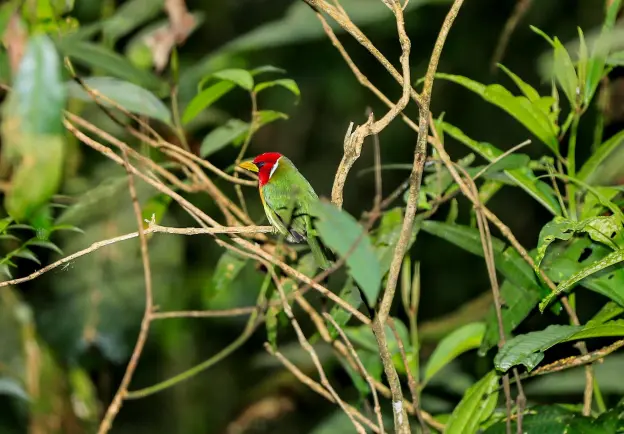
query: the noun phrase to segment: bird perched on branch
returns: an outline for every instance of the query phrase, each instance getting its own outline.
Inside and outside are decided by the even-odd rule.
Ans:
[[[259,155],[252,160],[241,162],[239,167],[258,174],[259,180],[258,184],[260,197],[267,217],[272,226],[290,242],[300,243],[306,240],[319,267],[323,269],[329,268],[330,264],[329,258],[333,256],[331,251],[323,245],[312,224],[314,203],[319,199],[311,185],[288,158],[277,152],[268,152]]]

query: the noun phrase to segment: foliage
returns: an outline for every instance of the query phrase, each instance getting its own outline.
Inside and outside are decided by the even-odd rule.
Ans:
[[[445,110],[431,122],[433,150],[420,187],[416,221],[404,228],[410,193],[400,179],[412,166],[415,133],[389,129],[378,135],[383,163],[349,176],[342,207],[328,202],[322,189],[334,180],[346,120],[363,115],[359,86],[336,52],[330,50],[326,30],[306,3],[256,6],[249,19],[257,26],[245,33],[220,21],[227,8],[210,2],[189,12],[185,2],[130,0],[121,3],[69,1],[8,2],[0,7],[0,79],[5,93],[1,109],[2,205],[0,225],[0,268],[7,280],[26,277],[0,287],[0,384],[1,432],[95,432],[124,374],[131,373],[129,389],[121,389],[122,401],[164,391],[162,401],[151,401],[149,410],[125,404],[114,428],[155,432],[243,432],[263,419],[276,426],[275,432],[349,432],[355,410],[376,425],[376,410],[387,431],[405,403],[392,401],[390,370],[398,373],[406,404],[428,411],[427,424],[444,433],[506,432],[506,418],[523,419],[523,432],[611,433],[623,425],[624,403],[609,395],[621,394],[621,385],[567,378],[559,384],[531,377],[549,361],[567,368],[582,359],[573,343],[584,341],[614,373],[622,372],[622,358],[609,352],[624,345],[624,197],[620,172],[604,170],[621,156],[624,131],[608,131],[611,73],[624,63],[615,23],[622,2],[610,1],[598,31],[577,30],[578,39],[567,44],[545,30],[526,25],[525,32],[549,50],[535,65],[519,55],[498,63],[498,82],[441,71],[434,76],[443,92],[468,91],[466,97],[439,99]],[[267,150],[291,156],[322,198],[312,210],[315,232],[343,265],[322,275],[305,243],[294,244],[253,226],[263,224],[262,202],[252,178],[235,169],[240,160]],[[385,0],[341,0],[335,14],[347,13],[351,21],[328,20],[341,41],[351,34],[366,47],[368,30],[382,52],[396,50],[395,23]],[[509,377],[527,384],[528,407],[515,406],[510,416],[501,386]],[[404,2],[408,22],[448,6],[449,0]],[[465,310],[475,286],[500,294],[485,309]],[[596,395],[589,410],[559,402],[578,402],[589,385]],[[529,69],[516,68],[519,59],[542,74],[544,81],[531,84]],[[137,230],[137,216],[147,230],[145,258]],[[373,325],[387,306],[390,320],[374,332]],[[366,140],[357,164],[371,156],[373,144]],[[393,305],[382,306],[387,288],[396,288]],[[449,164],[441,148],[464,153]],[[346,402],[328,411],[321,398],[337,403],[337,395]],[[372,193],[373,176],[383,175],[381,189]],[[533,142],[509,152],[512,139]],[[311,403],[311,417],[296,407],[301,402]],[[483,260],[492,261],[495,275],[488,275]],[[420,430],[418,419],[409,414],[411,429]],[[395,250],[406,244],[407,254],[396,259]],[[424,339],[422,331],[436,329],[433,339]],[[146,347],[137,346],[137,334],[146,338]],[[439,69],[458,71],[450,61]],[[144,277],[144,261],[149,263],[150,279]],[[364,86],[377,81],[357,77]],[[375,105],[376,120],[385,112]],[[353,64],[365,63],[353,53]]]

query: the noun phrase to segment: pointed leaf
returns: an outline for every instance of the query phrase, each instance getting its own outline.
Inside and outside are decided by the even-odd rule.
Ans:
[[[222,81],[213,85],[206,89],[200,91],[190,102],[185,109],[182,118],[182,123],[185,125],[195,119],[199,113],[209,107],[227,93],[233,89],[235,85],[231,82],[227,81]]]
[[[254,87],[254,92],[258,93],[265,89],[276,86],[280,86],[285,88],[296,96],[298,102],[300,95],[300,90],[297,84],[294,80],[290,79],[278,79],[276,80],[259,83]]]
[[[504,172],[512,181],[535,199],[554,215],[560,215],[561,211],[560,206],[556,198],[554,190],[547,184],[537,178],[529,168],[525,167],[526,168],[510,170]],[[484,142],[478,142],[465,135],[461,130],[454,126],[444,122],[440,122],[439,125],[446,133],[467,146],[490,162],[503,154],[503,151],[488,143]]]
[[[216,266],[214,274],[212,278],[212,287],[211,294],[215,295],[223,291],[227,291],[230,287],[234,279],[236,278],[248,261],[248,258],[243,257],[228,250],[222,254]]]
[[[502,64],[497,65],[510,77],[527,98],[532,102],[539,101],[540,97],[539,93],[531,86],[525,82],[519,77]]]
[[[576,284],[582,280],[596,273],[609,267],[624,261],[624,249],[613,252],[612,253],[577,272],[569,278],[558,285],[556,290],[550,294],[540,302],[539,306],[541,313],[556,298],[563,293],[567,291]]]
[[[483,377],[466,391],[461,401],[453,411],[446,425],[444,432],[446,434],[475,434],[478,430],[480,424],[489,418],[495,408],[498,397],[498,377],[493,369]]]
[[[20,249],[14,253],[14,256],[20,257],[26,259],[28,259],[40,265],[41,265],[41,263],[34,253],[28,249],[26,248],[22,248]]]
[[[554,61],[553,65],[555,78],[567,97],[572,107],[577,107],[577,97],[580,93],[579,83],[573,63],[568,52],[558,38],[555,37],[554,42]]]
[[[485,331],[485,324],[481,322],[473,322],[465,325],[457,329],[445,337],[438,345],[430,357],[425,368],[425,372],[423,381],[426,382],[445,366],[461,354],[465,352],[479,347]]]
[[[51,250],[61,255],[63,255],[63,253],[61,249],[55,244],[49,241],[37,240],[33,240],[35,241],[29,241],[28,243],[29,245],[33,245]]]
[[[129,82],[110,77],[90,77],[83,80],[87,87],[99,93],[130,112],[135,114],[147,116],[161,121],[167,124],[172,124],[171,113],[164,103],[157,98],[153,93],[141,87]],[[72,81],[67,84],[70,96],[85,101],[91,102],[95,99],[77,83]],[[113,105],[101,98],[97,98],[98,103],[111,108]]]
[[[371,306],[375,306],[380,289],[381,281],[381,274],[380,265],[369,237],[364,231],[364,229],[351,215],[329,203],[320,201],[315,204],[315,214],[318,218],[315,225],[323,242],[342,257],[352,250],[352,246],[357,244],[346,260],[349,269],[349,273],[364,292]]]
[[[543,352],[558,343],[562,342],[582,329],[582,326],[560,325],[550,325],[546,329],[517,336],[506,342],[494,358],[495,367],[499,370],[505,372],[514,366],[522,364],[530,371],[543,359]]]
[[[598,175],[601,164],[618,149],[624,142],[624,129],[611,137],[597,148],[592,154],[590,158],[586,161],[578,172],[577,177],[581,180],[590,184],[591,184],[593,179]]]
[[[200,155],[204,158],[212,154],[225,147],[237,138],[245,135],[249,130],[249,124],[238,119],[230,119],[223,125],[210,132],[203,140],[200,149]]]
[[[251,91],[253,87],[254,83],[254,79],[250,72],[243,69],[225,69],[211,74],[212,76],[222,80],[226,80],[236,84],[246,90]]]
[[[126,58],[107,48],[103,45],[86,41],[76,40],[72,38],[62,38],[59,43],[59,48],[62,54],[70,57],[74,62],[103,71],[118,78],[157,92],[164,90],[166,84],[155,75],[146,70],[140,69],[135,66]]]

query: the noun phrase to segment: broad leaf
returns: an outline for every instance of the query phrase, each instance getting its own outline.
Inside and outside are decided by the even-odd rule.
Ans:
[[[554,215],[561,215],[561,210],[554,191],[548,184],[538,179],[528,167],[503,171],[509,178],[513,182],[525,191],[549,211]],[[490,162],[501,156],[504,152],[489,143],[483,142],[478,142],[465,135],[461,130],[454,126],[444,122],[439,122],[439,126],[449,135],[461,142]]]
[[[370,305],[375,306],[381,285],[381,274],[380,265],[369,237],[365,232],[363,227],[349,214],[329,203],[320,201],[315,204],[315,213],[318,219],[315,224],[321,238],[326,245],[343,257],[350,252],[346,260],[349,269],[349,273],[364,292]]]
[[[200,155],[204,158],[218,151],[234,141],[235,139],[243,137],[248,133],[250,125],[249,124],[238,119],[230,119],[223,125],[215,129],[205,136],[200,147]]]
[[[103,31],[107,38],[113,42],[126,35],[158,15],[162,10],[164,4],[164,0],[130,0],[120,5],[116,10],[115,14],[111,17],[105,20],[103,24]]]
[[[553,282],[562,282],[570,278],[577,273],[605,258],[612,250],[600,244],[594,242],[586,236],[581,238],[576,237],[568,241],[551,244],[542,262],[541,267]],[[624,307],[624,267],[611,267],[585,278],[579,283],[584,287],[601,294]]]
[[[254,88],[254,92],[258,93],[265,89],[276,86],[279,86],[287,89],[291,92],[296,96],[298,102],[300,95],[300,90],[297,84],[294,80],[290,79],[278,79],[276,80],[258,83]]]
[[[438,73],[435,77],[452,81],[463,86],[479,95],[484,99],[502,109],[512,116],[523,125],[537,137],[557,155],[559,152],[559,144],[557,138],[557,130],[555,125],[551,121],[547,113],[543,111],[538,103],[530,101],[527,97],[521,96],[515,96],[505,88],[499,84],[485,85],[462,76],[449,74]]]
[[[5,194],[4,203],[8,213],[15,221],[23,221],[32,217],[41,209],[56,192],[60,184],[64,162],[65,140],[62,123],[62,117],[66,101],[66,93],[61,78],[61,68],[59,56],[52,42],[46,35],[40,34],[29,39],[26,49],[14,81],[13,88],[2,108],[2,155],[4,160],[14,165],[11,181],[11,189]]]
[[[543,352],[559,343],[590,338],[607,337],[617,337],[624,336],[624,320],[615,320],[602,323],[591,323],[584,326],[558,325],[552,325],[543,330],[517,336],[506,342],[495,357],[494,361],[496,368],[504,372],[516,365],[523,364],[530,371],[544,358]]]
[[[239,255],[228,250],[221,255],[221,256],[216,265],[215,271],[212,278],[212,285],[210,293],[213,296],[223,291],[227,291],[242,269],[248,262],[248,258]]]
[[[172,124],[171,113],[164,103],[157,98],[153,93],[141,87],[129,82],[110,77],[91,77],[83,80],[87,88],[95,91],[132,113],[147,116],[161,121],[167,124]],[[91,95],[77,83],[72,81],[67,84],[70,96],[86,101],[91,102],[95,99],[98,103],[108,107],[113,107],[113,105],[102,98],[95,98]]]
[[[187,124],[197,117],[199,113],[209,107],[227,93],[235,87],[234,83],[227,81],[222,81],[213,85],[206,89],[200,91],[190,102],[185,109],[182,118],[182,123]]]
[[[465,352],[479,347],[485,331],[485,324],[480,322],[473,322],[465,325],[446,336],[438,345],[430,357],[425,368],[425,372],[423,380],[425,383],[441,369],[461,354]]]
[[[243,89],[251,91],[253,87],[254,83],[254,79],[250,72],[243,69],[226,69],[224,70],[218,71],[212,74],[212,76],[221,80],[226,80],[231,82],[243,88]]]
[[[500,293],[504,303],[501,307],[504,333],[505,337],[509,338],[514,330],[523,322],[539,302],[543,296],[539,292],[516,285],[505,279],[500,288]],[[486,318],[486,329],[478,354],[481,356],[485,356],[487,352],[497,344],[499,340],[499,329],[496,311],[494,306],[491,307]]]
[[[498,395],[498,376],[493,369],[483,377],[466,391],[461,401],[455,408],[445,427],[444,434],[475,434],[478,430],[480,424],[490,417],[496,406]]]
[[[64,38],[59,41],[59,48],[62,54],[68,56],[74,61],[83,65],[99,69],[109,74],[118,78],[159,93],[165,89],[165,83],[149,71],[139,69],[122,56],[100,44],[84,41],[76,40],[72,38]]]
[[[581,180],[591,185],[600,174],[599,171],[602,163],[612,155],[614,151],[618,150],[623,143],[624,139],[624,129],[611,137],[597,148],[592,154],[590,158],[586,161],[578,172],[577,177]]]
[[[603,270],[621,262],[624,261],[624,248],[613,252],[603,258],[584,268],[559,284],[556,290],[550,294],[540,302],[539,307],[541,312],[556,298],[584,279]]]

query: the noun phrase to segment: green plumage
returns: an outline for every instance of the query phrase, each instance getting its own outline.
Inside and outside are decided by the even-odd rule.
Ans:
[[[277,167],[267,183],[260,187],[260,193],[266,215],[272,225],[291,242],[298,242],[307,241],[318,265],[323,269],[327,269],[331,265],[328,258],[331,254],[316,235],[312,225],[312,206],[319,198],[307,180],[286,156],[282,156],[278,161]]]

